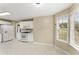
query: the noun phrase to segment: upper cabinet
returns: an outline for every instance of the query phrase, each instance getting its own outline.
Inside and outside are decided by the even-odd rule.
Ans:
[[[24,21],[17,23],[19,24],[21,29],[32,29],[33,27],[33,21]]]

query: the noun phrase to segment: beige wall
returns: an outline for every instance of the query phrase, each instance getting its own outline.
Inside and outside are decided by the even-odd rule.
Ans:
[[[43,17],[37,17],[33,18],[34,30],[34,41],[38,42],[43,43],[53,44],[53,16],[45,16]]]
[[[71,11],[75,12],[79,12],[79,3],[77,3],[73,5],[73,10]]]

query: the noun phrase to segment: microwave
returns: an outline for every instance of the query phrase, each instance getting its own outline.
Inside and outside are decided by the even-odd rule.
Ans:
[[[32,31],[32,29],[21,29],[20,32],[23,33],[31,33]]]

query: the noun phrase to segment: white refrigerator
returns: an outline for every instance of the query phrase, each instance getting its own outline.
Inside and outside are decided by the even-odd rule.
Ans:
[[[0,25],[0,36],[1,36],[0,40],[1,42],[8,41],[14,39],[14,26],[10,25]]]

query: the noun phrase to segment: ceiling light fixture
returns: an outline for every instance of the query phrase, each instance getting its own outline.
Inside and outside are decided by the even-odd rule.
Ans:
[[[41,3],[36,3],[38,5]]]
[[[8,12],[0,12],[0,16],[10,15],[10,13]]]
[[[38,3],[34,3],[34,5],[38,8],[39,6],[40,8],[42,4]]]

